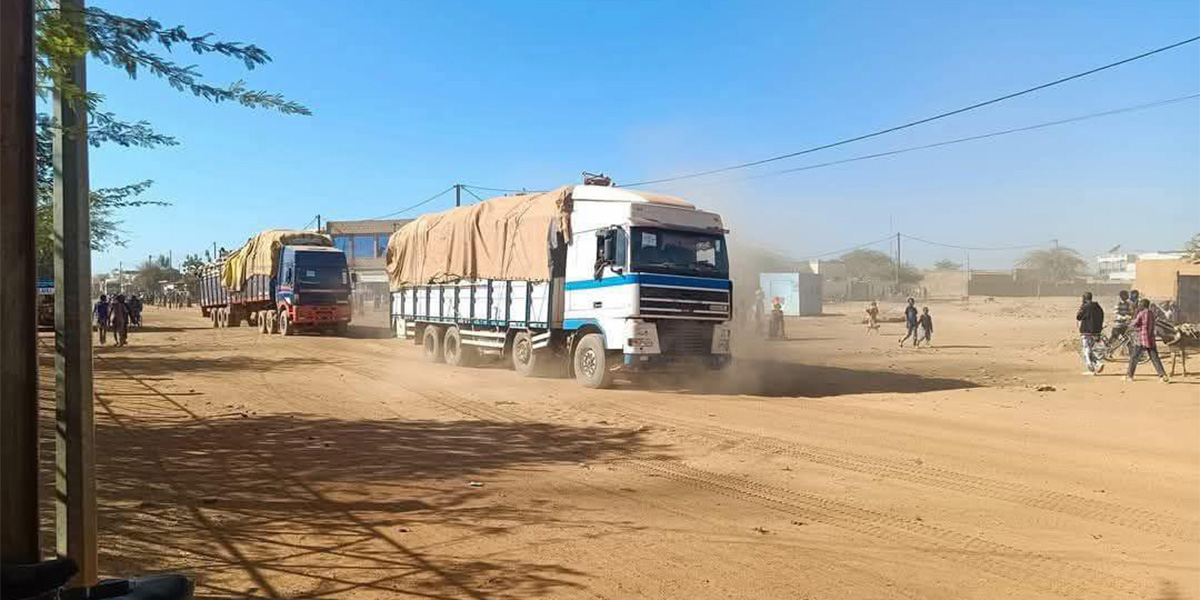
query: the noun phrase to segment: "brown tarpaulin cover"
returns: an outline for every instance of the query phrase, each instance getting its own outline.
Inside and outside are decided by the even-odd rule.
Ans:
[[[273,275],[278,267],[276,262],[282,247],[288,245],[299,245],[331,247],[334,243],[328,235],[313,232],[289,230],[267,230],[249,239],[246,244],[229,256],[224,264],[222,274],[222,283],[225,288],[235,291],[240,291],[246,278],[252,275]]]
[[[552,226],[570,241],[571,187],[562,187],[549,192],[494,198],[473,205],[422,216],[393,233],[389,240],[386,261],[391,289],[396,290],[403,286],[450,282],[463,278],[544,281],[550,279],[550,236]]]

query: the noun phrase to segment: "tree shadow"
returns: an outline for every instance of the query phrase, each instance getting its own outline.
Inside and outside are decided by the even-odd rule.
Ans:
[[[959,379],[921,376],[916,374],[888,371],[854,369],[839,367],[793,363],[775,360],[751,359],[737,359],[732,366],[721,372],[690,373],[686,376],[638,378],[638,383],[656,391],[683,392],[700,395],[742,395],[772,397],[824,397],[876,393],[915,393],[980,387],[975,382]]]
[[[587,587],[591,574],[551,561],[526,561],[507,553],[483,556],[471,551],[472,543],[533,526],[553,528],[556,536],[600,537],[638,530],[642,526],[621,518],[578,516],[566,518],[551,507],[517,506],[497,500],[514,474],[561,465],[656,453],[640,431],[531,422],[403,420],[348,420],[306,415],[232,416],[202,417],[171,396],[127,378],[108,380],[96,395],[96,434],[101,570],[107,576],[139,575],[166,571],[183,572],[197,578],[197,598],[314,597],[394,598],[412,593],[431,598],[507,599],[545,597]],[[43,522],[53,523],[53,376],[42,391]]]

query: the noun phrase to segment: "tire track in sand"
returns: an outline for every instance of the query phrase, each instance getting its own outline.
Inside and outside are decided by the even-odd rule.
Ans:
[[[1200,524],[1160,513],[1062,492],[1040,489],[1020,483],[993,479],[896,459],[867,455],[804,443],[800,443],[714,425],[699,424],[645,409],[627,402],[613,401],[596,401],[613,410],[637,414],[652,421],[727,441],[721,449],[739,452],[756,452],[790,457],[829,467],[908,482],[934,488],[998,500],[1087,520],[1100,522],[1190,542],[1200,541]],[[578,410],[605,416],[595,411],[576,406]]]
[[[626,458],[613,461],[648,475],[656,475],[690,487],[751,503],[778,512],[807,519],[898,545],[909,545],[948,561],[964,564],[1020,585],[1035,588],[1058,596],[1090,600],[1110,597],[1145,598],[1147,590],[1138,583],[1037,552],[1029,551],[843,502],[695,467],[674,459],[640,459]],[[423,397],[457,412],[479,419],[517,422],[528,421],[522,415],[457,396],[450,398],[443,392],[437,398],[421,393]]]

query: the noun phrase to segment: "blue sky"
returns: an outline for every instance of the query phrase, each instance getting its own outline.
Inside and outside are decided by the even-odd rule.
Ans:
[[[456,182],[487,186],[539,188],[577,182],[580,171],[602,171],[628,183],[771,156],[879,129],[1010,92],[1196,35],[1200,28],[1200,6],[1194,0],[1042,2],[611,2],[179,1],[96,0],[99,7],[262,46],[275,61],[249,73],[233,62],[176,52],[178,62],[195,65],[214,82],[246,79],[251,87],[278,91],[313,108],[314,117],[293,117],[200,101],[146,75],[136,81],[92,60],[89,87],[107,96],[107,108],[127,118],[145,119],[182,141],[179,147],[151,151],[104,147],[91,153],[91,177],[94,188],[154,178],[154,195],[173,201],[173,207],[132,209],[123,215],[130,245],[93,256],[96,272],[170,251],[178,258],[216,244],[233,247],[261,228],[302,226],[318,213],[326,219],[370,218],[415,203]],[[1114,245],[1147,250],[1175,248],[1200,228],[1200,102],[1188,103],[906,155],[757,180],[718,183],[722,176],[654,187],[724,213],[735,237],[804,257],[877,239],[896,231],[951,244],[983,246],[1017,245],[1055,238],[1089,256]],[[890,135],[745,172],[751,174],[1031,124],[1200,92],[1200,44],[1193,45],[1008,102]],[[941,258],[964,259],[961,251],[905,243],[905,258],[923,266]],[[1020,251],[971,253],[976,268],[1010,268]],[[449,194],[429,209],[451,206]]]

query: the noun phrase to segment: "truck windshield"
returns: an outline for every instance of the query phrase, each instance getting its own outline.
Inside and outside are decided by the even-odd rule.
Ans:
[[[728,278],[728,258],[726,245],[723,235],[652,228],[633,228],[631,238],[632,261],[631,269],[636,272],[649,272],[719,278]]]
[[[349,274],[345,262],[344,255],[338,254],[327,255],[314,253],[301,253],[296,254],[295,273],[296,282],[299,286],[311,288],[326,288],[335,289],[348,288],[350,284]]]

